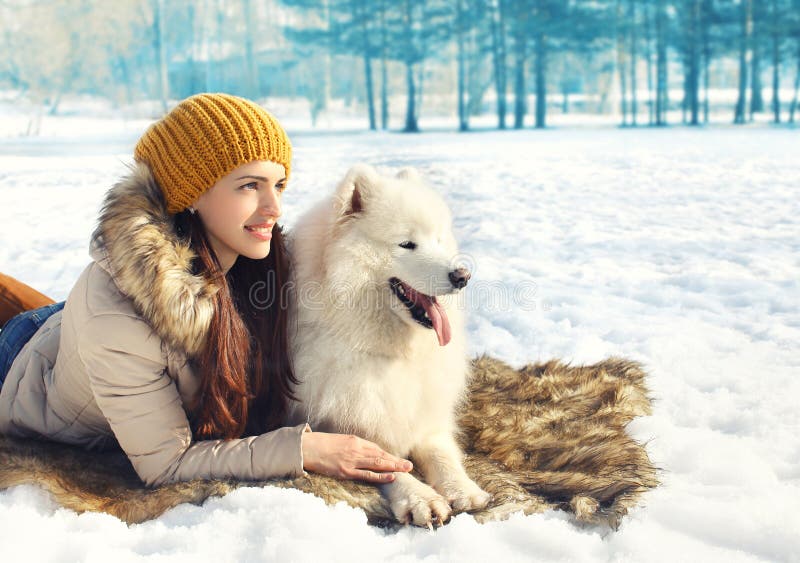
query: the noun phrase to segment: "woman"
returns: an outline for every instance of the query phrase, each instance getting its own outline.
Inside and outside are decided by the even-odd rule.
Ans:
[[[0,332],[0,431],[10,436],[44,438],[98,449],[119,444],[147,486],[199,478],[263,479],[303,474],[304,469],[333,476],[385,483],[394,480],[393,471],[410,471],[411,464],[353,436],[312,432],[308,425],[280,428],[294,379],[288,355],[287,311],[281,299],[289,272],[281,229],[276,223],[281,214],[281,198],[290,172],[291,144],[279,123],[266,110],[242,98],[221,94],[202,94],[186,99],[146,131],[135,147],[132,171],[108,192],[90,246],[91,261],[65,301],[14,316]],[[7,307],[20,285],[8,284],[0,293]],[[36,295],[25,294],[18,301],[36,302]]]

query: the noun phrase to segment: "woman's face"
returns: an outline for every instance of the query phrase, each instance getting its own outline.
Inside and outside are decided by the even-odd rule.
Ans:
[[[269,254],[273,226],[281,214],[281,195],[286,186],[285,169],[283,165],[270,161],[254,161],[240,166],[218,181],[198,199],[194,206],[202,221],[213,249],[225,273],[232,267],[239,255],[254,259],[261,259]]]

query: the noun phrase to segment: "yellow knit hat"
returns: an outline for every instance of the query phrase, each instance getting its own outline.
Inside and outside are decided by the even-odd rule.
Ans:
[[[241,165],[256,160],[272,161],[285,166],[287,179],[290,172],[291,144],[281,125],[270,113],[253,102],[239,97],[219,93],[194,95],[182,101],[166,115],[148,128],[139,140],[134,151],[134,158],[150,167],[163,192],[170,214],[178,213],[190,206],[222,177]]]

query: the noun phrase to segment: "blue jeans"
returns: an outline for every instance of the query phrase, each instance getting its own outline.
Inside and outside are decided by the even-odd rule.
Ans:
[[[0,332],[0,389],[14,360],[24,346],[49,317],[64,308],[64,301],[23,312],[9,319]]]

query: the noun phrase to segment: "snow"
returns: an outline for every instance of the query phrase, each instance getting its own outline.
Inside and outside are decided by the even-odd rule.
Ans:
[[[58,507],[37,487],[23,486],[0,492],[0,551],[4,560],[55,561],[146,560],[441,561],[523,560],[562,561],[800,561],[800,412],[797,408],[800,328],[800,210],[797,130],[759,126],[638,130],[597,127],[460,134],[443,132],[407,136],[391,133],[296,131],[293,173],[284,200],[284,223],[290,227],[300,212],[329,191],[354,161],[367,161],[390,172],[407,165],[416,166],[450,203],[464,259],[474,268],[466,297],[471,353],[489,352],[515,365],[552,358],[587,364],[612,354],[638,359],[648,368],[654,399],[654,415],[636,420],[628,427],[662,469],[662,486],[648,493],[616,532],[573,525],[563,513],[553,512],[480,525],[464,514],[433,534],[413,528],[393,533],[367,526],[365,514],[343,505],[328,508],[321,500],[295,490],[244,488],[200,506],[181,505],[154,521],[129,527],[106,514],[78,514]],[[71,134],[31,138],[0,138],[0,269],[57,298],[64,298],[88,259],[88,241],[104,191],[124,169],[144,122],[92,119],[83,126],[75,116]]]

